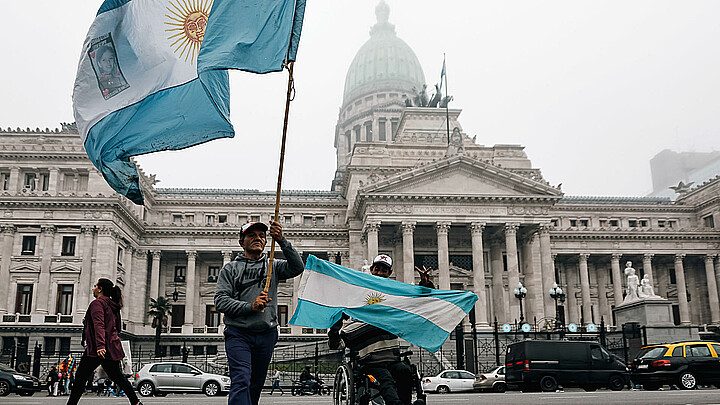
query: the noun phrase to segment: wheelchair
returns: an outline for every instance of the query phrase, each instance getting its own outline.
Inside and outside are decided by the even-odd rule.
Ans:
[[[368,375],[360,372],[360,367],[358,363],[359,357],[357,352],[351,351],[345,355],[348,359],[339,366],[336,372],[333,385],[333,405],[384,405],[385,403],[379,391],[379,384],[374,377]],[[415,396],[415,403],[420,399],[424,404],[426,401],[426,395],[423,390],[421,380],[416,366],[408,361],[413,351],[407,351],[399,354],[401,361],[408,365],[412,371],[412,385]]]

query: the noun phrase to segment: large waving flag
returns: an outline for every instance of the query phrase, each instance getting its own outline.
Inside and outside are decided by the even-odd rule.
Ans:
[[[84,42],[73,92],[73,103],[75,119],[89,157],[113,189],[139,204],[144,203],[136,168],[129,157],[157,151],[180,149],[218,138],[235,136],[229,117],[229,78],[226,69],[239,69],[257,73],[263,73],[282,70],[283,63],[295,60],[306,0],[184,0],[104,0]]]
[[[377,277],[322,260],[310,255],[298,289],[298,303],[290,324],[321,329],[330,327],[340,319],[343,312],[351,317],[383,329],[411,343],[433,352],[437,351],[455,327],[473,307],[478,298],[473,292],[439,290],[407,284],[393,280]]]

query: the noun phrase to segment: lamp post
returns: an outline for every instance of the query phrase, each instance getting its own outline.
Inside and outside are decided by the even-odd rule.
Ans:
[[[554,299],[555,303],[556,313],[556,319],[555,328],[560,329],[564,327],[564,323],[560,316],[559,310],[558,301],[559,300],[561,304],[565,302],[566,295],[560,287],[555,282],[549,292],[550,296]]]
[[[519,299],[520,305],[520,324],[522,325],[524,322],[523,307],[522,303],[527,294],[527,290],[520,281],[515,289],[514,288],[514,293],[515,297]]]

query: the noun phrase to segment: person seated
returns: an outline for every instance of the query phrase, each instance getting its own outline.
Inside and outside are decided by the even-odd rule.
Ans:
[[[313,393],[316,389],[318,383],[314,376],[312,375],[311,370],[311,365],[306,365],[303,371],[300,376],[300,382],[302,383],[303,387],[307,389]]]
[[[419,399],[412,403],[413,372],[409,365],[401,361],[398,337],[382,329],[349,317],[343,314],[342,319],[332,326],[328,332],[330,349],[342,349],[346,347],[352,351],[358,353],[358,361],[361,373],[375,377],[379,384],[379,392],[387,405],[424,405],[424,401]],[[392,272],[392,259],[387,255],[379,255],[374,259],[370,269],[371,274],[380,277],[389,278]],[[416,267],[421,276],[420,285],[429,288],[433,288],[433,284],[430,278],[430,269],[421,270]]]

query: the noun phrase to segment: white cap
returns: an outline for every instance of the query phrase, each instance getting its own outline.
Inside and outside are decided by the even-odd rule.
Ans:
[[[390,268],[392,269],[392,261],[391,257],[387,255],[381,254],[376,257],[373,261],[372,265],[374,265],[378,263],[382,263],[386,265]]]
[[[267,231],[268,229],[267,225],[261,222],[250,222],[243,225],[240,232],[241,238],[245,233],[246,231],[252,227],[256,227],[260,228],[264,231]]]

